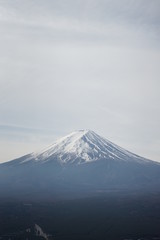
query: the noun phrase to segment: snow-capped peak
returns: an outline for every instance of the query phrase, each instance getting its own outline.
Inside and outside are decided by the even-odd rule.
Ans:
[[[104,159],[128,161],[144,162],[148,161],[116,145],[102,137],[90,130],[79,130],[73,132],[66,136],[59,139],[53,144],[47,148],[40,152],[34,153],[31,155],[30,159],[24,161],[34,160],[40,162],[46,162],[56,159],[62,164],[67,163],[75,163],[79,164],[84,163],[91,162]]]

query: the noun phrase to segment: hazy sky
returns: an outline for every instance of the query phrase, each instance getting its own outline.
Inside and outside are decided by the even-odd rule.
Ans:
[[[160,161],[160,0],[13,0],[0,0],[0,163],[45,147],[56,139],[77,129],[90,129],[123,147],[135,153],[151,159]]]

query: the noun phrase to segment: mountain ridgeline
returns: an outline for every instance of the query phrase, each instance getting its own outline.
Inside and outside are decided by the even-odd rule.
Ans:
[[[80,130],[72,133],[58,140],[52,145],[40,152],[32,153],[11,161],[1,164],[0,165],[0,194],[1,198],[11,197],[16,198],[26,198],[30,199],[39,198],[46,199],[53,198],[57,199],[66,198],[74,198],[90,196],[95,196],[100,194],[104,194],[115,191],[143,191],[147,192],[154,191],[159,191],[160,177],[160,164],[156,162],[146,159],[130,152],[116,145],[95,133],[95,132],[87,130]]]

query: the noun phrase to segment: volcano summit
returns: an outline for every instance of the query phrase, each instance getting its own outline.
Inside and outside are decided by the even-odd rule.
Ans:
[[[17,194],[29,196],[39,194],[37,195],[46,196],[46,194],[53,196],[72,194],[74,195],[96,193],[100,191],[108,191],[112,189],[116,191],[123,190],[151,190],[159,188],[160,178],[160,164],[156,162],[146,159],[130,152],[105,139],[94,132],[89,130],[78,130],[58,140],[53,144],[42,151],[29,154],[14,160],[1,164],[0,169],[1,195],[17,195]]]
[[[96,161],[102,161],[100,160],[110,161],[135,162],[143,164],[144,163],[148,163],[151,161],[130,152],[116,145],[95,133],[95,132],[88,130],[79,130],[59,139],[53,144],[47,148],[40,152],[33,153],[26,156],[10,162],[6,164],[8,165],[17,163],[22,164],[27,163],[45,163],[55,161],[57,160],[61,165],[70,164],[79,164],[90,163]]]

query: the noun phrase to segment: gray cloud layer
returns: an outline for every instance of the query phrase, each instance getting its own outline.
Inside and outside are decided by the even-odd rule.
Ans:
[[[160,70],[159,64],[160,60],[160,0],[123,0],[119,1],[77,0],[57,1],[43,0],[6,0],[0,2],[0,95],[0,129],[1,133],[0,142],[2,147],[1,154],[1,161],[8,160],[27,152],[44,146],[56,138],[76,129],[89,128],[120,145],[146,157],[160,161],[160,132],[159,128],[160,116],[160,97],[159,90],[160,84],[159,80]],[[25,129],[30,129],[26,133]]]

